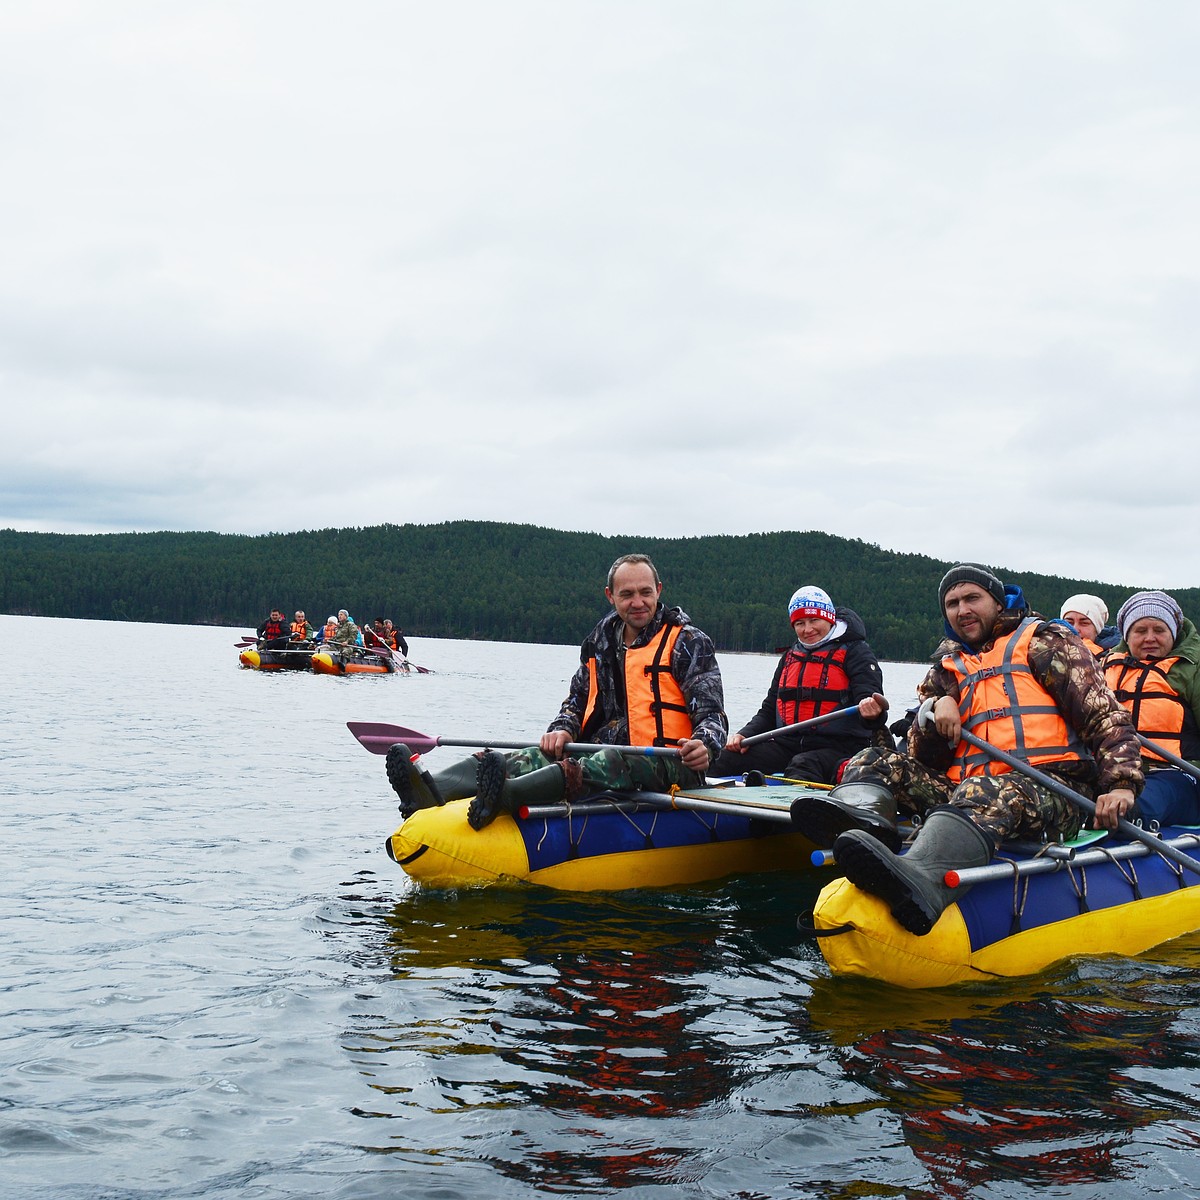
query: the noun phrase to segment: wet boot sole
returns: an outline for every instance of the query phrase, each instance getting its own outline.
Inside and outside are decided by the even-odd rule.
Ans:
[[[835,848],[836,861],[847,877],[857,888],[880,898],[887,904],[897,922],[909,932],[919,936],[929,933],[941,912],[932,912],[927,902],[904,875],[898,859],[873,837],[840,837]]]
[[[495,751],[486,751],[480,759],[477,774],[476,794],[468,809],[467,819],[470,826],[478,831],[490,824],[501,810],[503,790],[507,775],[507,766],[505,756]]]
[[[389,748],[386,758],[386,773],[390,784],[400,800],[399,810],[405,820],[420,808],[438,806],[439,802],[437,798],[428,793],[428,789],[415,783],[413,777],[417,769],[411,761],[409,749],[400,743]]]
[[[840,835],[851,830],[859,830],[877,839],[891,850],[898,851],[902,841],[897,830],[882,819],[820,796],[799,796],[791,805],[791,815],[793,826],[820,848],[831,849]]]

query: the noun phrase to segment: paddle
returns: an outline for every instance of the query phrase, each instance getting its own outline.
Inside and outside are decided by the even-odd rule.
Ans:
[[[849,716],[858,714],[858,708],[857,704],[796,723],[764,732],[743,739],[741,746],[746,747],[783,736],[802,729],[811,728]]]
[[[407,673],[411,668],[422,674],[432,673],[429,669],[413,663],[400,651],[390,646],[372,629],[370,632],[373,642],[365,646],[368,651],[376,653],[387,653],[393,658],[398,669]],[[366,634],[364,630],[364,643]]]
[[[1004,763],[1058,795],[1068,800],[1090,816],[1095,815],[1095,803],[1020,759],[963,729],[959,734],[962,740]],[[1119,818],[1116,827],[1119,832],[1154,849],[1160,854],[1195,874],[1200,876],[1200,863],[1151,833],[1135,825],[1124,818]]]
[[[526,741],[472,740],[427,735],[411,729],[384,723],[362,722],[347,722],[347,727],[364,748],[373,753],[386,754],[392,745],[402,742],[419,755],[441,746],[501,749],[522,749],[537,745],[538,738]],[[626,754],[667,757],[680,757],[680,747],[638,747],[632,746],[574,743],[569,743],[564,747],[565,753],[584,754],[610,749]]]
[[[761,802],[730,800],[715,800],[678,793],[674,794],[645,792],[629,793],[628,799],[593,804],[586,802],[580,806],[555,805],[545,806],[525,806],[517,810],[517,816],[522,819],[534,819],[565,816],[575,813],[599,811],[629,811],[639,806],[660,810],[674,809],[712,813],[765,820],[790,825],[790,806],[782,807]]]
[[[251,637],[245,637],[235,644],[235,648],[244,649],[254,648],[258,646],[258,639]],[[270,652],[281,652],[278,650],[274,650]]]
[[[1173,764],[1191,776],[1200,779],[1200,770],[1192,763],[1176,755],[1140,734],[1136,734],[1138,740],[1141,745],[1159,755],[1165,760]]]

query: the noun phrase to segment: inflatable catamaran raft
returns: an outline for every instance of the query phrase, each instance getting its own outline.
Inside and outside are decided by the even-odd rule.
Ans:
[[[1047,846],[1029,854],[1004,846],[988,866],[948,873],[946,883],[963,887],[963,895],[946,909],[928,935],[916,936],[898,925],[883,901],[858,889],[842,876],[822,889],[811,917],[822,953],[834,974],[862,976],[914,989],[1037,973],[1054,962],[1077,955],[1134,955],[1200,928],[1200,877],[1141,842],[1129,842],[1101,833],[1087,833],[1068,846]],[[1173,827],[1159,832],[1169,846],[1194,856],[1200,845],[1200,831]]]

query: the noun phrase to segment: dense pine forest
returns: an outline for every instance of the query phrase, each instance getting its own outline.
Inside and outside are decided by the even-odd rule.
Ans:
[[[671,539],[613,537],[491,522],[459,521],[436,525],[394,525],[250,536],[203,533],[60,535],[0,530],[0,612],[42,616],[255,627],[275,605],[289,614],[300,607],[316,625],[343,606],[359,620],[388,615],[412,636],[576,644],[606,609],[602,591],[607,567],[620,554],[638,550],[652,556],[663,578],[665,602],[680,605],[725,651],[769,651],[790,641],[785,604],[796,586],[813,582],[862,616],[879,658],[915,662],[929,657],[941,634],[936,612],[936,584],[949,563],[818,532],[792,532]],[[1036,610],[1056,616],[1063,598],[1084,590],[1102,596],[1114,615],[1126,596],[1145,584],[1121,586],[1010,571],[998,564],[1001,579],[1021,585]],[[1187,612],[1196,611],[1200,588],[1173,593]]]

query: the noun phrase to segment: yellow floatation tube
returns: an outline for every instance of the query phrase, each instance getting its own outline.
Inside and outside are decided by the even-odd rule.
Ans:
[[[581,891],[676,886],[742,873],[811,868],[812,843],[779,818],[803,788],[785,785],[736,791],[773,810],[771,820],[748,813],[712,812],[661,806],[633,808],[625,796],[616,804],[592,801],[560,814],[519,818],[504,813],[478,832],[467,823],[468,800],[453,801],[441,807],[418,810],[387,840],[387,853],[416,881],[433,888],[528,883]],[[731,791],[712,787],[679,794],[680,802],[729,799]]]
[[[863,976],[908,988],[930,988],[980,980],[1037,973],[1056,961],[1079,955],[1134,955],[1200,928],[1200,878],[1142,846],[1107,839],[1079,857],[1080,866],[1069,859],[1042,874],[1019,874],[1020,855],[1003,856],[1012,865],[988,868],[1001,877],[977,883],[944,912],[928,935],[918,936],[905,931],[893,918],[886,904],[840,877],[826,886],[819,894],[812,918],[822,953],[834,974]],[[1162,837],[1188,835],[1194,830],[1163,830]]]

